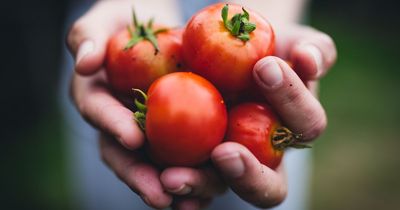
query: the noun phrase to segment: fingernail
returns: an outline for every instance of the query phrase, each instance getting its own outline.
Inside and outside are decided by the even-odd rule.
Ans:
[[[189,194],[192,190],[193,189],[189,186],[185,184],[181,185],[179,188],[168,190],[169,192],[180,195],[184,195]]]
[[[94,42],[91,40],[85,40],[80,46],[77,53],[76,60],[76,64],[77,64],[87,55],[92,52],[93,52],[94,48]]]
[[[243,162],[238,152],[234,152],[220,157],[216,159],[217,164],[219,168],[225,175],[225,176],[229,176],[231,178],[237,178],[243,175],[245,170],[245,167]]]
[[[255,70],[259,78],[264,85],[268,87],[273,88],[278,86],[282,83],[283,79],[283,76],[282,71],[279,65],[275,60],[274,58],[268,58],[261,62],[264,62],[256,69]]]
[[[317,68],[317,72],[316,72],[315,76],[318,76],[317,77],[321,75],[323,70],[323,64],[321,51],[314,45],[310,44],[308,44],[304,46],[304,50],[305,50],[310,54],[311,54],[314,60],[315,64]]]

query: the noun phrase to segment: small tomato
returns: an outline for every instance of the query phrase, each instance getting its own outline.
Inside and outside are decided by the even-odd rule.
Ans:
[[[183,53],[185,61],[190,69],[209,80],[225,95],[238,94],[238,93],[252,88],[252,71],[253,67],[258,60],[266,56],[274,54],[274,33],[270,24],[260,15],[254,11],[245,9],[238,5],[230,4],[228,10],[228,5],[220,3],[205,8],[193,16],[188,23],[183,34]]]
[[[241,144],[248,148],[262,164],[274,169],[280,164],[284,153],[284,149],[288,147],[303,148],[310,147],[299,143],[301,135],[290,132],[290,130],[282,126],[281,125],[278,118],[271,109],[267,105],[259,103],[245,103],[234,107],[229,111],[228,122],[228,126],[226,136],[227,141],[233,141]]]
[[[146,110],[145,123],[140,121],[141,117],[141,113],[136,113],[139,124],[145,131],[148,142],[148,146],[150,155],[155,162],[165,166],[193,166],[202,163],[208,159],[213,148],[219,144],[223,139],[226,130],[227,122],[227,111],[222,96],[214,86],[208,81],[202,77],[190,72],[176,72],[164,76],[155,81],[148,90],[146,102]]]
[[[146,26],[137,23],[134,15],[134,28],[129,27],[117,33],[111,37],[108,43],[105,62],[107,75],[109,82],[113,90],[126,95],[132,92],[132,88],[147,90],[152,82],[163,75],[173,72],[183,70],[183,60],[181,51],[182,39],[182,29],[170,29],[159,26],[153,26],[152,19]]]

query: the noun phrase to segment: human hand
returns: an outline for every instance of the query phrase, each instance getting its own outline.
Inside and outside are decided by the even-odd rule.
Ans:
[[[255,80],[266,99],[281,118],[284,124],[294,132],[303,135],[303,140],[308,141],[312,140],[319,136],[325,129],[327,122],[325,111],[316,97],[317,80],[326,74],[328,69],[334,64],[336,57],[336,48],[331,38],[327,35],[314,29],[298,25],[276,27],[276,45],[277,57],[271,56],[261,59],[254,67],[253,75]],[[230,187],[243,199],[259,207],[271,207],[282,202],[286,196],[287,190],[287,185],[284,172],[281,165],[275,172],[261,163],[243,146],[233,143],[224,143],[215,148],[211,157],[215,166]],[[293,69],[287,64],[283,59],[290,61],[293,65]]]
[[[107,42],[110,36],[131,22],[131,11],[132,5],[131,1],[99,1],[83,16],[72,25],[67,40],[67,44],[76,61],[75,70],[71,84],[71,95],[76,107],[82,116],[102,133],[100,144],[100,152],[103,160],[118,177],[143,199],[145,203],[154,208],[166,208],[172,203],[172,196],[164,191],[159,179],[160,171],[144,157],[141,148],[144,142],[144,136],[134,120],[132,111],[112,95],[107,82],[103,65]],[[157,8],[168,9],[168,0],[156,3],[149,9],[142,4],[134,7],[139,11],[137,15],[142,18],[151,15],[142,13],[146,11],[156,12]],[[163,21],[174,23],[170,15],[165,17],[160,13]],[[148,0],[146,4],[154,3],[154,0]]]
[[[302,133],[305,141],[313,140],[322,133],[326,126],[326,116],[323,108],[316,97],[317,89],[317,80],[326,74],[327,70],[334,64],[336,57],[336,48],[331,38],[327,35],[312,28],[296,25],[276,29],[277,37],[276,48],[278,57],[270,56],[262,59],[254,66],[254,77],[266,99],[277,112],[286,126],[296,133]],[[218,173],[233,190],[242,198],[252,204],[261,207],[271,207],[282,202],[287,195],[287,184],[282,163],[275,171],[260,163],[248,149],[239,144],[231,142],[226,142],[216,147],[211,156],[215,168],[207,172]],[[161,182],[165,186],[180,186],[190,185],[193,180],[173,179],[173,176],[163,171]],[[192,196],[180,204],[193,209],[198,209],[203,200]],[[187,174],[202,172],[191,169],[178,169],[182,172],[181,176],[191,177]],[[191,187],[194,192],[205,187],[197,183]],[[280,58],[290,61],[294,67],[294,71],[285,61]],[[196,176],[208,178],[205,174]],[[206,179],[200,183],[208,183]],[[197,197],[205,197],[198,193]],[[208,186],[209,190],[214,186]]]
[[[254,67],[253,74],[255,80],[264,96],[283,121],[286,126],[296,133],[301,133],[306,141],[314,139],[320,135],[325,129],[327,122],[325,111],[317,98],[318,79],[322,78],[327,72],[331,66],[335,63],[337,54],[335,45],[332,39],[328,35],[309,27],[298,25],[290,25],[288,26],[279,26],[275,27],[276,35],[276,53],[277,57],[271,56],[266,57],[258,61]],[[292,68],[282,59],[289,61],[293,64]]]
[[[90,10],[77,20],[71,27],[66,41],[70,51],[75,59],[75,71],[81,75],[91,75],[100,70],[104,62],[107,43],[110,37],[116,32],[122,29],[125,29],[127,25],[132,24],[132,7],[134,10],[138,20],[149,20],[156,16],[155,22],[159,24],[174,27],[181,24],[181,20],[179,15],[177,1],[173,0],[166,0],[162,1],[154,0],[139,1],[123,0],[117,1],[99,1],[92,6]]]
[[[133,113],[110,94],[105,78],[104,71],[100,70],[99,72],[91,76],[82,76],[75,73],[72,82],[72,95],[76,105],[81,114],[90,122],[102,132],[99,143],[100,145],[100,152],[102,159],[117,176],[122,181],[134,192],[138,194],[148,206],[155,208],[165,208],[173,204],[173,209],[185,209],[195,206],[203,206],[208,204],[212,197],[223,192],[227,188],[221,180],[219,176],[209,167],[195,168],[183,168],[177,167],[167,168],[161,173],[158,167],[154,166],[147,158],[142,148],[144,137],[137,125],[132,119]],[[189,192],[187,188],[179,187],[179,183],[185,183],[193,188]],[[173,198],[172,194],[178,195]],[[167,185],[163,185],[166,181]]]
[[[100,153],[103,160],[118,177],[129,187],[143,199],[145,203],[154,208],[164,208],[169,206],[172,201],[172,197],[163,190],[159,177],[160,171],[154,166],[143,156],[143,152],[139,148],[143,146],[144,136],[134,120],[132,111],[127,108],[110,94],[105,78],[104,70],[101,70],[94,75],[88,76],[82,76],[75,73],[72,82],[71,90],[73,99],[79,111],[83,117],[101,131],[103,134],[100,141]]]
[[[167,168],[161,173],[144,155],[143,148],[138,148],[143,144],[144,138],[143,134],[132,119],[132,112],[111,95],[107,87],[104,72],[101,70],[93,76],[81,76],[75,73],[72,83],[72,96],[80,112],[83,116],[103,133],[100,139],[100,153],[103,160],[118,177],[143,199],[146,204],[155,208],[164,208],[170,206],[174,200],[173,209],[185,209],[207,205],[214,196],[223,192],[227,187],[211,167],[192,168],[176,167]],[[184,183],[192,189],[185,186],[181,187],[180,183]],[[175,198],[170,195],[175,194]]]
[[[121,144],[130,149],[139,148],[143,141],[143,135],[137,129],[136,124],[132,121],[130,110],[126,108],[118,101],[113,98],[109,92],[102,73],[94,75],[97,72],[102,72],[101,67],[103,63],[105,48],[105,44],[109,36],[119,28],[126,26],[129,22],[129,12],[123,15],[120,10],[109,6],[96,6],[87,14],[85,19],[78,21],[72,29],[68,41],[71,51],[76,57],[76,73],[87,75],[93,75],[85,78],[77,74],[72,85],[74,100],[83,116],[95,125],[118,139]],[[296,69],[300,69],[299,74],[304,78],[313,78],[313,72],[316,65],[305,65],[313,58],[302,53],[296,56],[295,43],[300,43],[301,40],[308,40],[303,37],[311,37],[304,33],[302,39],[300,36],[288,38],[293,38],[292,45],[283,42],[279,45],[279,35],[277,47],[278,55],[284,58],[290,58],[295,63]],[[194,198],[183,199],[176,204],[177,208],[194,202],[203,203],[211,197],[202,194],[213,194],[220,191],[218,187],[210,192],[199,190],[196,188],[205,188],[206,185],[200,183],[215,183],[208,181],[210,176],[202,170],[193,169],[195,173],[199,172],[199,176],[205,178],[193,184],[192,192],[194,197],[203,198],[198,200]],[[155,187],[156,192],[147,192],[145,196],[147,201],[151,206],[156,207],[164,206],[171,202],[171,197],[162,191],[159,187]],[[123,176],[131,170],[118,170],[116,165],[108,163],[110,166],[132,189],[140,194],[144,191],[147,183],[140,182],[135,184],[129,183],[128,178],[134,178],[129,176]],[[134,162],[139,164],[144,163],[147,167],[152,168],[150,173],[156,186],[159,186],[160,181],[157,177],[158,171],[153,167],[144,162]],[[161,179],[168,179],[168,174],[175,177],[176,167],[169,170],[165,170],[161,175]],[[293,104],[282,110],[278,111],[282,118],[290,119],[290,113],[285,115],[291,106],[293,109]],[[110,15],[116,17],[121,24],[113,24],[112,18],[106,21],[104,17],[109,18],[104,12],[106,7]],[[227,148],[234,148],[235,151],[239,151],[241,146],[235,146],[223,144],[219,146],[223,152]],[[265,93],[268,100],[274,105],[273,100],[276,96],[272,96],[266,89]],[[295,131],[301,131],[308,128],[305,126],[296,129],[296,123],[292,123],[295,125],[288,125]],[[185,180],[183,179],[174,184],[178,185],[185,182],[190,183],[191,180]],[[107,161],[105,158],[115,156],[108,153],[103,155],[103,159]],[[184,173],[189,174],[194,172],[180,170],[184,174],[177,177],[185,177]],[[168,182],[164,180],[162,184],[164,187],[168,187]],[[102,150],[111,146],[103,143]],[[116,110],[104,112],[105,108],[111,108]],[[217,162],[218,154],[213,157],[214,162]],[[222,172],[223,165],[220,166],[216,163]],[[123,153],[119,150],[111,150],[119,153]],[[283,177],[282,172],[276,177]],[[316,79],[323,75],[323,73],[315,77]],[[292,93],[294,96],[302,91]],[[320,130],[316,135],[324,129],[322,125]],[[213,180],[217,180],[218,176],[214,176]],[[239,195],[244,193],[240,193],[240,190],[236,190]],[[289,33],[281,33],[286,36]],[[288,77],[296,81],[296,78]],[[257,202],[249,200],[251,202],[257,204]],[[307,67],[299,68],[303,65]],[[122,147],[116,144],[112,144],[116,146]],[[241,158],[243,153],[239,153]],[[257,205],[266,205],[262,203]],[[287,89],[280,92],[288,91]],[[93,93],[96,97],[92,97]],[[162,196],[160,200],[158,196]]]

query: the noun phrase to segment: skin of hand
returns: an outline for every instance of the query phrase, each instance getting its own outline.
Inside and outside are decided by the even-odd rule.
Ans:
[[[102,64],[104,59],[107,40],[113,33],[130,23],[130,16],[132,1],[102,1],[97,4],[73,25],[68,36],[67,43],[76,61],[76,65],[71,84],[71,96],[78,110],[85,119],[101,131],[100,148],[102,158],[112,171],[150,206],[156,208],[164,208],[172,205],[174,209],[198,209],[207,205],[213,197],[223,192],[228,185],[243,199],[259,207],[270,207],[281,203],[286,196],[287,186],[283,164],[275,171],[263,165],[243,146],[230,142],[224,143],[215,148],[211,155],[212,165],[196,168],[176,167],[168,168],[161,171],[147,161],[140,149],[145,137],[132,119],[132,112],[113,96],[108,88]],[[332,40],[328,35],[311,28],[294,24],[275,24],[277,57],[270,56],[260,60],[254,67],[254,79],[263,91],[266,98],[279,114],[287,126],[297,133],[302,133],[308,141],[314,139],[325,129],[326,123],[325,112],[316,97],[316,81],[323,76],[336,60],[336,49]],[[173,10],[175,1],[156,1],[166,3],[159,7]],[[295,71],[289,67],[282,59],[292,61]],[[180,22],[177,18],[170,17],[169,23]]]

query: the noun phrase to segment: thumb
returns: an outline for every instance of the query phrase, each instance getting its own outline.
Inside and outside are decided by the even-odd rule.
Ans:
[[[254,67],[253,73],[255,81],[258,85],[263,95],[288,127],[294,132],[303,134],[303,140],[312,140],[319,136],[325,129],[327,124],[327,120],[325,112],[322,106],[318,100],[307,88],[303,82],[295,72],[288,64],[281,59],[272,56],[268,56],[258,61]]]
[[[106,52],[107,41],[111,35],[129,23],[130,11],[129,6],[122,3],[115,4],[111,1],[100,1],[93,6],[88,12],[74,23],[70,29],[66,41],[71,53],[75,58],[75,69],[79,74],[86,75],[94,74],[102,66]]]
[[[243,146],[239,144],[231,142],[227,142],[222,144],[221,144],[214,149],[212,153],[211,158],[216,168],[220,171],[222,176],[236,194],[246,201],[258,207],[267,208],[277,205],[283,201],[286,196],[287,190],[287,186],[282,167],[281,166],[275,171],[260,163],[252,153]]]

